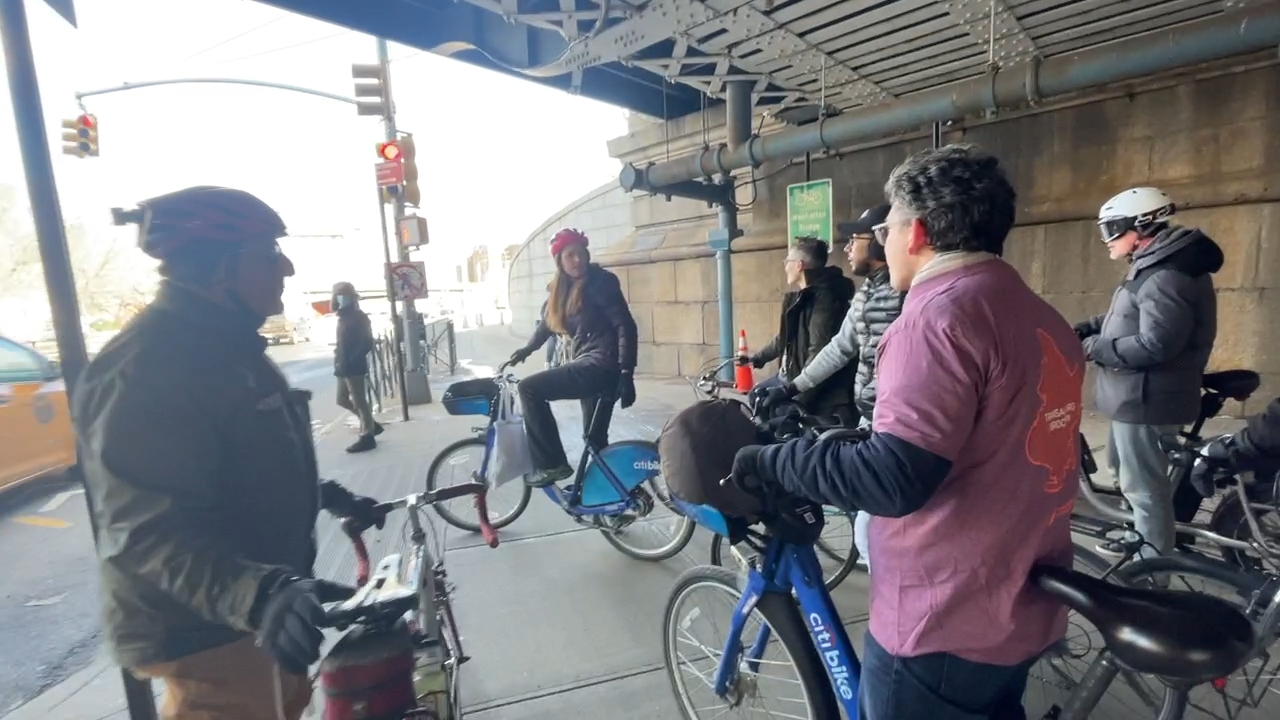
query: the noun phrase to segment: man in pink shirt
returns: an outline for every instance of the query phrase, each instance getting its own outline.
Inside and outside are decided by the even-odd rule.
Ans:
[[[995,158],[964,144],[914,154],[892,173],[885,190],[893,209],[875,234],[885,251],[894,288],[908,292],[901,316],[882,337],[876,364],[879,388],[872,435],[865,442],[799,440],[773,446],[744,448],[735,460],[734,477],[744,487],[778,485],[788,493],[848,510],[861,509],[871,514],[870,551],[877,571],[871,576],[870,621],[863,658],[861,703],[869,720],[1020,718],[1028,671],[1038,655],[1066,633],[1066,609],[1028,584],[1028,572],[1037,563],[1071,566],[1072,548],[1068,520],[1076,494],[1084,358],[1071,325],[1027,286],[1014,268],[1001,259],[1006,236],[1014,224],[1016,195]]]

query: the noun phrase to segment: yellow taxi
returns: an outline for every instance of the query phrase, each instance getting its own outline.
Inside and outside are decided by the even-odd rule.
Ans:
[[[57,364],[30,348],[0,336],[0,492],[34,478],[63,471],[76,462],[75,435],[69,412],[67,394],[60,370]]]

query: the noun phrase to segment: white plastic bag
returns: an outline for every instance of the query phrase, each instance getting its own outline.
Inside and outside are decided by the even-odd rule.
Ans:
[[[519,478],[533,471],[533,465],[523,419],[519,409],[516,395],[511,385],[504,385],[499,396],[496,420],[491,426],[494,437],[493,451],[491,455],[488,481],[491,488],[496,488],[514,479]]]

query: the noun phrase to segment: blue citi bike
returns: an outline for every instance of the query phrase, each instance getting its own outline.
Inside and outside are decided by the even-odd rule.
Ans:
[[[762,511],[757,518],[730,517],[710,506],[689,503],[673,495],[673,503],[700,525],[758,551],[749,568],[742,574],[715,565],[690,568],[676,580],[663,615],[664,662],[682,718],[777,717],[819,720],[858,719],[861,665],[828,589],[814,547],[825,521],[821,507],[807,501],[758,493]],[[1231,674],[1253,657],[1255,628],[1239,610],[1224,600],[1204,594],[1124,586],[1061,567],[1035,567],[1029,581],[1096,626],[1101,639],[1082,678],[1062,681],[1060,701],[1046,707],[1028,707],[1028,716],[1048,720],[1084,720],[1099,708],[1120,672],[1154,676],[1165,691],[1153,719],[1180,720],[1186,710],[1188,689]],[[712,626],[728,625],[727,639],[706,644],[692,636],[692,624],[706,616]],[[691,600],[699,590],[710,590],[724,602],[711,611]],[[854,429],[822,432],[820,441],[862,438]],[[1064,649],[1055,644],[1036,664],[1055,663]],[[761,706],[775,693],[786,694],[772,710]],[[1106,713],[1105,717],[1136,718],[1143,715]],[[774,675],[789,667],[795,679]],[[750,529],[753,524],[764,526],[762,533]]]
[[[662,479],[657,446],[652,442],[637,440],[617,441],[597,450],[587,440],[601,404],[599,400],[590,418],[584,418],[583,448],[573,480],[568,485],[552,485],[542,488],[548,498],[577,523],[598,529],[609,543],[628,556],[647,561],[662,561],[678,555],[690,541],[697,526],[676,508]],[[457,483],[484,482],[488,475],[496,437],[494,424],[497,419],[501,396],[515,392],[519,380],[502,365],[495,377],[466,380],[449,385],[441,401],[449,415],[489,417],[487,426],[471,428],[476,435],[451,444],[442,450],[429,467],[426,485],[428,493]],[[489,522],[495,530],[512,524],[527,509],[533,490],[520,478],[491,489],[487,495]],[[448,524],[474,533],[481,529],[471,503],[450,507],[449,503],[435,504],[434,509]]]

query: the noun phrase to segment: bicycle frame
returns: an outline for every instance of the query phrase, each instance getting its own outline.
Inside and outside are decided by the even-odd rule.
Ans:
[[[771,539],[766,549],[761,567],[750,569],[742,596],[731,618],[729,636],[714,679],[714,689],[717,696],[725,698],[743,663],[752,672],[758,671],[763,653],[769,642],[770,628],[763,623],[751,648],[744,648],[741,637],[747,619],[764,593],[780,593],[789,596],[793,590],[802,615],[837,698],[850,720],[859,720],[858,702],[861,666],[833,602],[823,583],[823,574],[813,547],[809,545],[797,545]]]
[[[1238,540],[1218,534],[1201,525],[1181,522],[1175,523],[1175,532],[1196,537],[1222,547],[1259,553],[1263,557],[1280,558],[1280,548],[1272,547],[1259,526],[1256,514],[1258,510],[1269,511],[1273,508],[1251,501],[1241,478],[1237,475],[1232,485],[1240,500],[1253,540],[1249,541]],[[1109,504],[1102,496],[1119,494],[1101,490],[1094,485],[1086,466],[1097,467],[1092,458],[1092,450],[1081,435],[1081,453],[1088,463],[1083,463],[1079,481],[1080,493],[1091,506],[1113,523],[1125,524],[1133,522],[1133,516]],[[1113,528],[1104,521],[1073,513],[1072,520],[1073,529],[1086,534],[1102,537]],[[1170,475],[1180,482],[1187,481],[1186,472],[1180,460],[1171,458]],[[1187,440],[1194,441],[1198,436],[1194,430],[1184,435]]]
[[[637,503],[630,497],[631,492],[602,457],[600,451],[592,445],[589,439],[601,406],[605,401],[604,397],[597,399],[590,421],[585,427],[583,436],[584,450],[579,459],[573,483],[566,491],[554,484],[541,488],[549,499],[575,518],[615,516],[636,509]],[[582,506],[584,480],[591,462],[601,470],[605,479],[622,500],[606,504]],[[496,438],[491,417],[489,426],[475,429],[484,433],[485,449],[481,464],[480,477],[487,477],[490,462]],[[496,379],[503,385],[513,384],[517,381],[510,375],[499,375]]]

